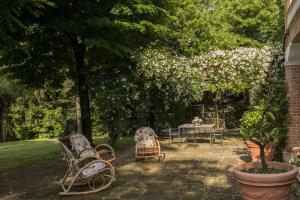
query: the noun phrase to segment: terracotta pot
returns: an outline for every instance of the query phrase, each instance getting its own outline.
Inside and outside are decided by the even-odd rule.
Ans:
[[[277,168],[286,169],[288,172],[273,174],[254,174],[240,171],[246,169],[257,168],[261,168],[261,162],[252,162],[250,163],[245,163],[234,169],[234,175],[236,179],[240,184],[240,189],[243,195],[245,200],[272,200],[270,199],[279,200],[288,200],[292,185],[296,181],[297,171],[297,167],[284,163],[272,162],[268,162],[268,166],[271,168]]]
[[[252,161],[256,162],[260,161],[260,150],[258,145],[254,143],[249,141],[247,141],[243,142],[247,145],[252,159]],[[277,146],[276,142],[265,147],[265,149],[264,149],[266,161],[272,161],[274,159],[276,147]]]

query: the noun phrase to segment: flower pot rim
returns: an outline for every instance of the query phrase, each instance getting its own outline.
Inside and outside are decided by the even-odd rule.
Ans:
[[[249,146],[253,145],[258,146],[257,144],[249,140],[245,140],[244,143]],[[272,142],[268,144],[267,143],[266,147],[275,146],[277,146],[278,143],[276,142]]]
[[[271,165],[280,166],[287,169],[288,171],[286,172],[270,174],[257,174],[246,172],[240,171],[244,168],[255,168],[249,166],[257,166],[261,164],[261,162],[250,162],[248,163],[243,163],[237,167],[234,168],[234,176],[240,181],[265,183],[282,182],[282,179],[289,182],[290,181],[294,181],[297,174],[297,168],[294,166],[286,163],[276,162],[267,162],[269,166]]]
[[[257,167],[262,164],[259,162],[254,162],[250,163],[244,163],[234,169],[234,177],[238,183],[239,181],[240,189],[245,199],[283,199],[288,199],[291,190],[292,184],[296,181],[297,173],[296,167],[285,163],[272,162],[268,162],[269,165],[281,167],[287,167],[288,172],[273,174],[255,174],[239,171],[246,167]]]

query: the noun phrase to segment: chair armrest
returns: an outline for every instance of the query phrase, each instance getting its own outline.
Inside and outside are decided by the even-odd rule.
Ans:
[[[114,150],[110,145],[106,144],[100,144],[96,146],[95,149],[101,159],[105,160],[110,162],[116,159],[116,154]],[[108,153],[111,154],[111,158],[101,158],[101,154],[103,156]],[[104,150],[104,152],[101,152],[101,150]]]
[[[77,157],[75,158],[78,159],[79,159],[82,153],[86,151],[92,151],[94,153],[95,157],[97,157],[99,160],[100,158],[97,151],[94,149],[90,148],[86,148],[84,149],[78,153]]]
[[[157,147],[158,147],[159,153],[160,151],[160,144],[158,139],[155,139]]]
[[[108,149],[112,152],[114,153],[114,150],[110,145],[106,144],[101,144],[97,145],[94,149],[96,150],[97,153],[100,149]]]

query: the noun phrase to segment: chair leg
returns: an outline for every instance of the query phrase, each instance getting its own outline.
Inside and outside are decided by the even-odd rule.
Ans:
[[[161,153],[159,156],[159,161],[161,161],[165,159],[166,154],[165,153]]]
[[[223,135],[221,135],[221,145],[223,145]]]
[[[212,146],[212,135],[211,131],[209,135],[210,139],[209,137],[210,145],[210,149]]]
[[[89,189],[88,191],[76,192],[70,192],[71,189],[79,175],[80,174],[81,174],[84,168],[83,168],[80,170],[78,172],[73,178],[73,179],[68,187],[68,189],[64,189],[64,186],[63,188],[64,192],[60,192],[59,195],[64,195],[62,196],[71,195],[78,195],[94,193],[101,191],[107,188],[108,187],[116,180],[115,175],[115,171],[112,165],[108,162],[106,162],[106,168],[103,169],[96,174],[86,179],[87,182],[85,183],[88,185]],[[100,182],[99,186],[97,186],[97,182],[95,187],[95,182],[99,181],[99,180],[104,182]]]
[[[173,143],[173,138],[171,134],[169,137],[169,143]]]

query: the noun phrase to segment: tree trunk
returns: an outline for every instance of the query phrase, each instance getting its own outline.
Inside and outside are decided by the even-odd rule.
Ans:
[[[258,145],[260,149],[260,157],[262,165],[263,170],[264,169],[267,169],[268,168],[267,163],[265,157],[264,148],[266,148],[262,145],[260,144]]]
[[[78,96],[76,99],[76,111],[77,121],[78,133],[82,134],[82,123],[81,116],[80,103],[80,99]]]
[[[89,95],[89,88],[86,79],[86,75],[87,77],[84,61],[86,53],[86,46],[78,41],[78,39],[74,39],[75,40],[72,40],[73,44],[76,63],[77,86],[78,88],[80,101],[81,121],[82,134],[85,135],[88,140],[92,143],[92,139],[91,120],[90,108]]]
[[[149,126],[154,129],[155,127],[155,123],[156,119],[155,116],[155,89],[151,88],[153,89],[150,89],[149,95],[149,99],[148,116],[148,126]]]
[[[4,140],[3,139],[3,116],[1,108],[0,111],[0,142],[1,144]]]

